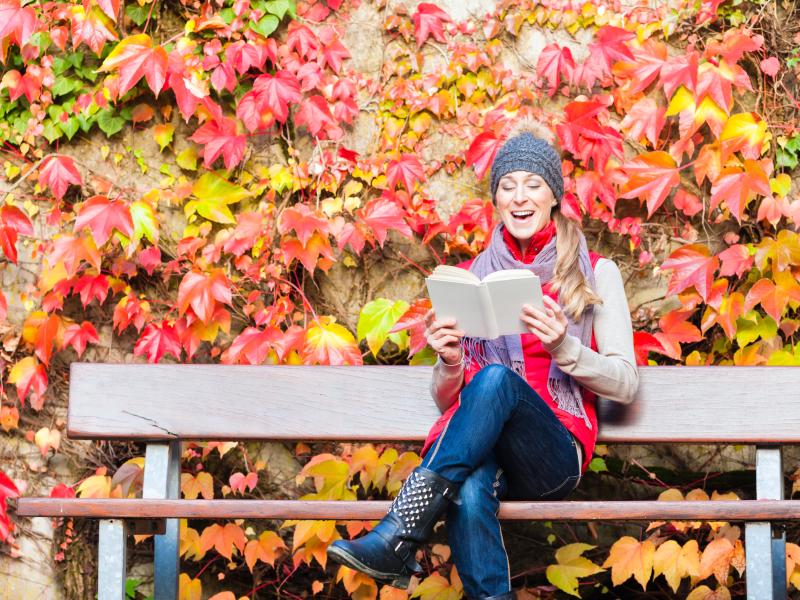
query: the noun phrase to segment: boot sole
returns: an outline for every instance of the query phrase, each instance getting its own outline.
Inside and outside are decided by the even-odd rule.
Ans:
[[[328,547],[327,551],[327,555],[335,561],[345,565],[350,568],[357,570],[366,574],[378,581],[400,589],[407,589],[410,583],[410,574],[385,573],[375,570],[365,565],[348,553],[336,547]]]

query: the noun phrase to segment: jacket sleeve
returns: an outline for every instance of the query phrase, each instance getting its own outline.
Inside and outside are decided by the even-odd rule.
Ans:
[[[463,386],[464,376],[464,371],[463,358],[457,365],[447,365],[438,357],[433,369],[433,374],[430,387],[431,395],[440,411],[444,412],[456,401]]]
[[[634,399],[639,380],[634,350],[632,326],[629,309],[621,274],[616,264],[609,259],[600,259],[595,268],[596,291],[603,301],[603,305],[595,306],[593,325],[597,352],[583,345],[579,339],[569,334],[551,353],[552,358],[563,371],[573,377],[581,385],[602,397],[622,403],[630,403]]]

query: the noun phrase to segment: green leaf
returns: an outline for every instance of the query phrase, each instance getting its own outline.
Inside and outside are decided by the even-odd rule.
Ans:
[[[81,81],[68,77],[57,77],[54,85],[50,89],[54,98],[65,95],[80,89],[84,86]]]
[[[266,14],[256,23],[250,21],[250,29],[260,34],[265,37],[269,37],[277,28],[280,22],[280,20],[275,16],[271,14]]]
[[[736,340],[741,349],[742,348],[760,338],[765,340],[774,337],[777,333],[778,328],[776,322],[768,315],[761,315],[755,311],[749,311],[751,312],[737,319],[736,326]]]
[[[287,12],[289,13],[292,18],[295,18],[295,2],[292,0],[269,0],[264,4],[265,10],[275,16],[279,19],[283,19]]]
[[[236,17],[236,13],[234,12],[232,8],[224,8],[219,12],[220,16],[227,25],[229,25],[233,22]]]
[[[361,310],[357,327],[357,340],[366,339],[369,348],[373,355],[377,355],[389,335],[390,330],[404,313],[408,310],[409,304],[403,300],[393,301],[384,298],[380,298],[367,303]]]
[[[52,120],[46,119],[43,124],[44,126],[42,134],[51,144],[57,139],[61,137],[63,133],[55,124]]]
[[[187,217],[191,214],[196,213],[209,220],[219,223],[227,223],[232,224],[237,222],[227,205],[236,203],[251,195],[246,189],[230,182],[225,179],[216,172],[209,172],[200,177],[193,187],[192,194],[198,199],[187,202],[184,207],[184,211]]]
[[[148,4],[141,6],[137,3],[131,3],[126,5],[125,10],[126,15],[138,26],[142,25],[146,22],[152,6]]]
[[[99,113],[97,120],[98,125],[103,132],[110,137],[122,130],[125,124],[125,120],[121,117],[117,116],[112,109],[105,109]]]
[[[437,357],[433,350],[427,346],[414,355],[408,363],[412,366],[431,366],[436,363]]]
[[[594,457],[591,461],[589,465],[589,470],[596,473],[603,472],[607,472],[608,470],[605,462],[603,458],[599,457]]]
[[[72,139],[72,138],[77,132],[79,128],[79,122],[76,116],[71,116],[65,121],[58,120],[58,126],[66,135],[68,139]]]

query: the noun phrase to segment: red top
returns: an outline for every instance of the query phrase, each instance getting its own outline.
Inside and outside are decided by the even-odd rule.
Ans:
[[[584,407],[592,427],[588,428],[581,417],[565,412],[557,407],[547,388],[551,357],[535,334],[521,334],[521,338],[527,382],[551,408],[558,418],[578,441],[582,445],[583,453],[582,471],[586,470],[591,460],[597,436],[596,395],[582,387]],[[520,249],[515,239],[504,228],[504,241],[515,258],[526,263],[532,262],[538,252],[548,243],[555,233],[555,227],[552,221],[549,225],[533,236],[523,259]],[[460,405],[460,396],[431,427],[420,454],[425,454]],[[468,384],[479,369],[475,363],[465,364],[464,385]],[[549,284],[544,284],[542,292],[557,301],[557,294],[551,290]],[[602,256],[590,251],[590,260],[593,269]],[[590,346],[592,350],[597,350],[594,333],[592,333]],[[469,268],[473,259],[457,265],[462,268]]]

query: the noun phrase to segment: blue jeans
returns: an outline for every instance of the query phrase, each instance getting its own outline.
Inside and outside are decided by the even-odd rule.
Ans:
[[[458,499],[451,504],[446,515],[447,532],[453,558],[468,598],[475,599],[502,594],[511,591],[510,570],[497,513],[501,499],[532,500],[561,500],[577,486],[581,471],[574,438],[529,384],[510,369],[500,365],[490,365],[480,370],[462,391],[460,405],[423,459],[422,465],[461,485]]]

